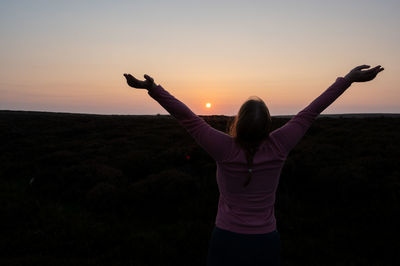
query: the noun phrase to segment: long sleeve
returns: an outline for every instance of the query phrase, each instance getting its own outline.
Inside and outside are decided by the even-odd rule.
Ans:
[[[212,127],[203,119],[195,114],[183,103],[173,96],[160,85],[157,85],[148,90],[148,94],[154,99],[180,123],[194,139],[214,160],[221,161],[228,156],[232,147],[232,140],[231,136]]]
[[[310,104],[296,115],[283,126],[270,133],[272,140],[274,140],[281,154],[286,157],[289,153],[300,140],[320,113],[324,110],[338,98],[351,84],[349,81],[339,76],[334,83]]]

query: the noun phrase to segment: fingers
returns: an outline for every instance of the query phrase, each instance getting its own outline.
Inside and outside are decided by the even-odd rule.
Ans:
[[[135,78],[135,77],[130,74],[125,73],[123,74],[127,80],[132,79],[130,80],[138,81],[139,81],[139,80]],[[146,74],[145,73],[144,78],[147,80],[151,82],[154,82],[154,79]]]
[[[146,74],[144,74],[144,78],[152,83],[154,82],[154,79]]]
[[[353,69],[357,70],[360,70],[365,69],[371,67],[368,65],[359,65],[361,66],[357,66],[357,67]]]
[[[124,74],[124,75],[126,78],[128,82],[140,82],[140,81],[130,74]]]
[[[381,69],[381,66],[379,65],[366,71],[364,72],[369,73],[376,73],[376,74],[380,72],[381,71],[383,71],[379,69]]]
[[[133,79],[134,77],[130,74],[125,73],[123,74],[127,80],[129,79]]]

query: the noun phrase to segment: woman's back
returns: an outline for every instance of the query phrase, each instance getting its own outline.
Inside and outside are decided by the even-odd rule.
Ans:
[[[271,138],[267,138],[260,146],[253,159],[252,178],[247,186],[243,186],[246,180],[248,170],[244,151],[239,146],[233,145],[231,156],[225,160],[217,163],[217,171],[216,176],[220,194],[216,224],[220,228],[234,232],[249,234],[258,234],[271,232],[276,229],[274,210],[275,194],[278,186],[280,173],[285,160],[279,153]]]

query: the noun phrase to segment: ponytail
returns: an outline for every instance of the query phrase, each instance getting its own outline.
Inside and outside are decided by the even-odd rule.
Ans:
[[[246,102],[242,104],[238,113],[230,123],[228,130],[230,135],[231,135],[238,146],[243,149],[246,155],[247,165],[247,179],[243,185],[245,187],[250,183],[253,173],[253,158],[258,149],[260,144],[269,137],[269,134],[271,126],[271,117],[268,108],[262,99],[256,96],[251,96]]]
[[[257,150],[257,148],[248,148],[250,149],[245,149],[246,157],[247,161],[247,165],[248,173],[247,179],[243,185],[245,188],[250,182],[252,177],[253,159],[255,154]]]

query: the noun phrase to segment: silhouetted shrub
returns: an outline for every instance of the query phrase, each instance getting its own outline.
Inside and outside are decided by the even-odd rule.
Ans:
[[[96,211],[105,212],[113,211],[112,210],[117,207],[115,201],[117,190],[115,186],[111,184],[100,182],[88,191],[86,195],[86,202],[88,208]]]

